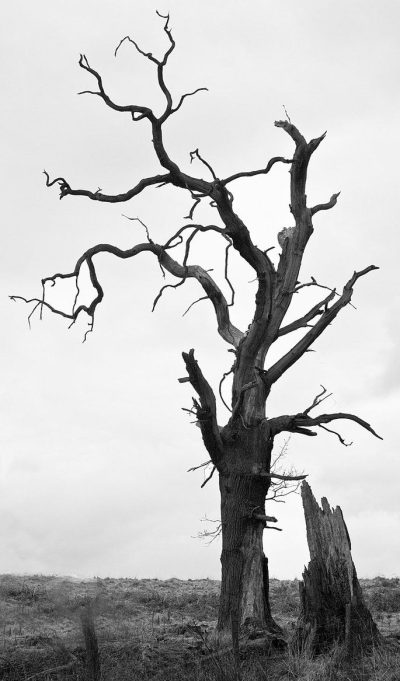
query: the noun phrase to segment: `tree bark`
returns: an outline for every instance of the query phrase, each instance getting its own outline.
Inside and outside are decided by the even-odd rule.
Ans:
[[[221,593],[218,626],[219,631],[231,631],[232,625],[263,632],[280,633],[280,629],[271,616],[269,601],[268,562],[263,549],[263,535],[266,523],[262,516],[265,516],[265,499],[271,479],[254,474],[254,468],[268,457],[267,446],[260,429],[254,428],[240,434],[234,444],[225,452],[222,470],[219,475],[221,502],[222,550],[221,556],[222,572]]]
[[[335,643],[344,644],[346,653],[351,657],[379,642],[379,632],[364,601],[351,554],[351,542],[341,509],[337,507],[332,511],[326,498],[321,499],[322,509],[318,504],[309,485],[303,481],[302,486],[302,497],[306,523],[308,542],[311,560],[303,575],[303,582],[300,582],[300,613],[297,631],[300,642],[309,645],[313,653],[319,653],[328,649]]]

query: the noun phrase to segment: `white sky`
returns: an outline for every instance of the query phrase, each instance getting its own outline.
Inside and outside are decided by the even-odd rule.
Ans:
[[[146,254],[126,263],[102,255],[97,268],[105,293],[94,332],[83,346],[84,321],[68,332],[64,321],[46,314],[42,322],[35,316],[30,332],[27,324],[28,306],[8,301],[8,294],[38,296],[42,276],[72,269],[82,251],[100,241],[127,247],[144,239],[141,228],[120,215],[138,216],[149,225],[153,238],[162,242],[182,224],[191,202],[179,189],[150,190],[129,204],[106,205],[71,196],[59,202],[57,189],[45,189],[43,171],[66,177],[73,186],[121,193],[142,177],[159,172],[146,121],[134,125],[128,116],[111,111],[97,98],[75,94],[96,84],[76,63],[83,51],[116,101],[149,104],[159,111],[163,101],[155,85],[154,69],[126,43],[115,60],[112,54],[121,37],[129,33],[146,49],[160,55],[167,43],[154,9],[169,12],[177,47],[165,77],[175,97],[202,85],[211,91],[190,98],[165,128],[166,143],[171,156],[189,171],[189,152],[197,146],[221,176],[263,166],[271,156],[292,154],[292,143],[272,122],[283,117],[282,104],[307,138],[329,133],[312,160],[308,189],[310,204],[327,200],[334,191],[342,190],[336,209],[315,217],[315,231],[304,262],[302,281],[313,275],[326,285],[341,287],[355,270],[374,263],[382,268],[357,282],[353,308],[346,308],[309,353],[286,375],[272,395],[269,415],[303,410],[323,384],[334,394],[324,411],[352,411],[371,423],[384,438],[382,443],[354,424],[342,423],[341,433],[355,444],[347,449],[326,432],[314,439],[292,436],[287,463],[307,472],[314,494],[342,507],[351,536],[358,575],[400,574],[398,421],[400,384],[398,292],[399,24],[399,2],[264,0],[169,0],[168,5],[143,0],[15,1],[1,7],[2,167],[1,171],[3,242],[1,253],[1,386],[0,571],[148,577],[219,577],[219,543],[207,547],[193,537],[204,528],[201,517],[218,518],[217,476],[201,491],[202,473],[185,472],[206,459],[199,432],[180,408],[191,404],[192,389],[176,380],[185,373],[180,351],[194,347],[201,366],[214,387],[233,360],[217,334],[212,307],[203,301],[182,319],[182,312],[201,292],[194,281],[166,294],[153,315],[150,306],[163,280],[156,261]],[[287,166],[275,167],[269,176],[234,183],[235,206],[260,246],[277,245],[276,233],[289,223]],[[266,534],[265,545],[273,577],[299,577],[308,557],[300,498],[292,496],[286,505],[270,506],[284,532]],[[234,322],[246,329],[255,292],[252,273],[233,256],[230,272],[240,288]],[[212,237],[200,235],[191,260],[223,273],[223,247]],[[297,308],[307,310],[315,299],[304,293]],[[216,219],[206,207],[196,217],[204,221]],[[221,405],[221,424],[228,417]],[[201,165],[191,169],[203,175]]]

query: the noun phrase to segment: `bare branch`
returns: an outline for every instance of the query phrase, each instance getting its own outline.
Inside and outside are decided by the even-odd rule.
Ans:
[[[114,56],[116,57],[119,50],[123,43],[127,41],[133,45],[139,54],[140,54],[154,63],[158,65],[161,62],[156,58],[155,58],[151,52],[146,52],[140,48],[138,44],[128,35],[123,38],[120,41],[114,52]]]
[[[339,196],[341,192],[340,192],[333,194],[328,202],[320,204],[318,204],[310,209],[311,211],[311,215],[313,215],[320,211],[330,209],[336,205],[338,196]]]
[[[284,498],[292,494],[297,493],[301,485],[301,481],[299,481],[294,484],[289,485],[285,482],[281,482],[271,486],[269,492],[271,493],[266,497],[266,501],[273,501],[276,503],[285,503]]]
[[[194,357],[194,350],[192,349],[187,353],[183,352],[182,355],[191,384],[200,398],[200,404],[195,401],[196,414],[201,430],[204,443],[214,465],[218,467],[222,457],[223,449],[223,445],[216,417],[216,402],[214,393],[211,387],[205,378],[197,362]]]
[[[300,426],[311,426],[324,424],[329,423],[334,420],[341,419],[351,420],[357,423],[362,427],[367,430],[377,438],[383,440],[381,436],[376,433],[369,423],[359,417],[349,413],[334,413],[332,414],[324,414],[313,417],[298,415],[295,418],[296,423]]]
[[[73,272],[65,274],[57,273],[49,277],[42,279],[42,298],[29,300],[21,296],[10,295],[10,300],[22,300],[28,304],[32,302],[37,303],[28,318],[28,322],[37,307],[40,305],[41,309],[46,308],[52,312],[65,318],[70,319],[74,323],[83,310],[89,317],[89,327],[84,336],[83,342],[86,341],[88,333],[93,332],[94,322],[94,318],[97,307],[101,302],[104,296],[103,290],[98,280],[95,268],[91,259],[95,253],[95,249],[89,249],[78,261]],[[46,283],[50,282],[51,286],[55,285],[56,279],[68,279],[75,278],[78,291],[78,295],[75,295],[71,312],[65,312],[56,308],[45,301],[45,287]],[[79,276],[82,264],[86,264],[88,268],[91,284],[97,293],[89,305],[82,304],[76,307],[79,290],[77,280]]]
[[[325,139],[327,132],[326,130],[323,134],[318,137],[313,139],[308,143],[308,147],[311,155],[316,149],[317,149],[321,142]]]
[[[73,271],[65,274],[57,273],[44,279],[44,283],[51,281],[53,286],[56,279],[78,278],[81,266],[86,262],[89,269],[91,282],[97,294],[89,306],[80,305],[70,313],[64,313],[54,308],[41,299],[32,299],[28,302],[40,303],[54,312],[72,320],[76,319],[81,311],[85,311],[92,319],[96,308],[103,298],[103,291],[98,281],[92,261],[93,257],[100,253],[108,253],[122,259],[129,259],[143,252],[150,252],[156,255],[161,265],[171,274],[181,280],[175,285],[169,284],[163,287],[154,302],[153,309],[164,289],[168,287],[175,288],[183,284],[187,278],[195,278],[200,284],[213,305],[216,315],[220,335],[227,342],[236,347],[244,334],[232,324],[230,320],[228,304],[223,294],[209,273],[199,266],[195,265],[182,265],[170,257],[163,246],[149,242],[138,244],[129,249],[124,250],[110,244],[99,244],[87,250],[78,260]],[[19,299],[15,295],[11,299]],[[202,231],[199,226],[198,231]]]
[[[191,472],[195,471],[212,463],[211,459],[210,459],[198,466],[194,467],[188,469],[187,472]],[[193,410],[189,410],[187,411],[191,411]]]
[[[286,117],[289,123],[291,123],[291,120],[285,105],[283,104],[282,106],[284,110]]]
[[[191,163],[193,162],[194,158],[198,158],[198,160],[206,166],[210,172],[214,180],[218,179],[217,178],[215,173],[211,165],[200,155],[199,150],[197,147],[194,151],[190,152],[190,157]]]
[[[274,125],[285,130],[290,136],[293,140],[297,146],[302,146],[307,144],[305,138],[301,134],[297,128],[289,121],[275,121]]]
[[[170,43],[170,47],[165,53],[163,58],[162,65],[166,64],[168,58],[174,49],[175,47],[175,43],[170,30],[169,27],[169,21],[170,17],[169,14],[164,15],[162,14],[157,10],[156,9],[156,14],[161,18],[165,19],[166,21],[164,25],[164,30],[168,37]]]
[[[113,195],[104,194],[98,190],[94,192],[82,189],[72,189],[68,182],[64,178],[59,177],[51,181],[47,172],[43,171],[46,176],[46,186],[50,187],[56,183],[59,184],[60,192],[60,200],[68,195],[80,196],[84,196],[92,200],[96,201],[112,203],[125,202],[142,192],[146,188],[157,184],[160,182],[171,183],[171,177],[170,173],[141,179],[133,188],[121,194]]]
[[[308,429],[313,426],[322,426],[334,420],[343,419],[351,420],[357,423],[372,434],[377,438],[382,440],[383,438],[376,433],[369,423],[357,416],[349,413],[344,413],[322,414],[312,418],[308,413],[310,409],[309,407],[305,412],[292,415],[285,415],[273,418],[268,420],[269,427],[274,435],[279,433],[285,431],[307,435],[317,435],[314,431]]]
[[[350,303],[353,292],[353,286],[358,279],[373,270],[380,269],[374,265],[372,265],[359,272],[354,272],[352,276],[346,284],[340,297],[331,307],[327,307],[313,327],[305,334],[303,338],[299,341],[281,358],[265,372],[261,374],[263,380],[270,386],[301,357],[334,319],[342,308]]]
[[[112,101],[106,92],[105,92],[101,76],[96,70],[91,67],[85,54],[81,54],[78,62],[80,67],[96,78],[99,90],[98,92],[94,92],[86,90],[77,94],[94,94],[100,96],[106,104],[108,106],[114,110],[119,112],[130,113],[133,120],[140,120],[147,117],[150,120],[154,120],[154,115],[151,109],[147,107],[138,105],[119,105]],[[139,116],[136,119],[135,116]]]
[[[202,300],[207,300],[210,298],[207,296],[202,296],[191,303],[182,315],[183,316],[184,316],[189,312],[191,308],[199,302],[204,301]]]
[[[272,312],[269,317],[269,321],[262,347],[262,356],[265,357],[271,345],[277,338],[281,324],[289,308],[295,291],[305,249],[313,231],[312,218],[310,210],[307,206],[306,186],[308,166],[312,154],[322,140],[324,136],[308,142],[294,125],[289,120],[275,121],[275,126],[284,130],[295,142],[295,149],[290,170],[290,209],[295,221],[290,230],[284,230],[282,237],[282,248],[277,269],[276,283],[272,308]],[[307,321],[300,321],[300,326],[305,325]],[[311,314],[319,314],[316,310]],[[299,328],[295,324],[293,328]]]
[[[267,476],[271,478],[271,479],[275,479],[285,481],[300,481],[306,479],[308,476],[308,474],[296,475],[285,475],[287,474],[281,475],[276,473],[272,473]]]
[[[283,481],[300,481],[305,479],[309,476],[307,475],[286,475],[274,473],[269,473],[262,471],[256,475],[268,478],[272,480],[275,479]]]
[[[176,289],[184,284],[186,280],[186,274],[184,274],[182,280],[175,284],[169,284],[163,285],[154,300],[152,306],[152,311],[153,313],[159,301],[163,294],[163,292],[169,288]]]
[[[192,96],[202,91],[208,91],[208,87],[200,87],[195,90],[191,92],[183,94],[180,99],[176,107],[172,108],[171,113],[174,113],[180,109],[185,98]]]
[[[225,400],[222,394],[222,385],[225,379],[232,373],[233,373],[235,365],[233,365],[230,370],[224,373],[219,383],[219,393],[221,400],[228,411],[232,412],[232,410],[228,405]]]
[[[146,52],[140,48],[136,41],[129,36],[125,36],[120,42],[117,47],[114,54],[117,55],[119,49],[124,42],[127,41],[133,45],[139,54],[156,64],[158,81],[160,87],[167,101],[167,107],[159,121],[163,122],[172,113],[172,99],[171,94],[164,81],[164,73],[163,71],[169,57],[175,47],[175,42],[169,27],[169,15],[164,15],[156,11],[157,15],[165,20],[164,29],[170,43],[170,47],[166,51],[162,59],[158,59],[150,52]],[[152,119],[154,123],[155,119],[153,114]]]
[[[271,522],[275,523],[278,522],[277,518],[276,518],[272,516],[268,516],[262,513],[255,513],[253,512],[250,517],[255,519],[257,520],[261,520],[265,522]]]
[[[114,56],[116,57],[119,49],[124,42],[127,41],[134,45],[137,52],[154,63],[158,66],[164,66],[166,63],[169,56],[175,47],[175,43],[172,37],[171,32],[168,26],[169,22],[169,14],[163,15],[156,10],[156,14],[160,17],[167,20],[164,26],[164,30],[167,35],[170,42],[170,48],[166,51],[162,60],[157,59],[151,52],[146,52],[140,48],[138,44],[130,36],[126,36],[122,39],[120,41],[116,49],[115,48]]]
[[[230,289],[232,294],[231,301],[228,305],[228,306],[232,306],[234,305],[235,295],[235,291],[231,282],[228,276],[228,264],[229,250],[232,246],[232,242],[226,237],[229,241],[228,245],[226,246],[225,253],[225,266],[224,271],[225,279]]]
[[[178,239],[178,243],[182,243],[182,238],[179,242],[179,239],[185,230],[189,229],[193,229],[197,232],[204,232],[213,231],[220,234],[225,235],[225,229],[212,224],[207,225],[191,224],[182,226],[172,237],[171,236],[168,240],[163,246],[164,250],[174,247],[173,242]]]
[[[311,281],[309,282],[303,283],[296,286],[293,292],[295,293],[299,292],[302,288],[313,286],[314,286],[331,291],[335,291],[335,295],[340,295],[336,293],[336,289],[333,288],[328,286],[319,284],[313,276],[311,276]]]
[[[260,170],[248,171],[240,172],[232,175],[225,179],[221,180],[221,184],[224,186],[233,181],[245,177],[251,177],[259,175],[264,175],[268,173],[276,162],[281,162],[286,164],[290,164],[294,161],[291,159],[287,159],[283,157],[272,157],[269,161],[266,167]]]
[[[216,466],[214,465],[209,476],[205,479],[201,485],[201,488],[203,488],[209,481],[213,476],[216,469]]]
[[[210,539],[207,543],[209,545],[219,537],[222,533],[222,524],[220,519],[210,519],[205,516],[205,517],[201,519],[201,522],[207,522],[217,524],[216,528],[213,530],[204,530],[198,533],[196,538],[203,539]]]
[[[324,430],[328,432],[336,435],[341,443],[342,444],[347,447],[352,445],[353,443],[354,442],[346,443],[345,441],[341,435],[336,431],[325,426],[321,425],[319,427]]]
[[[331,396],[332,396],[332,393],[326,394],[327,392],[326,388],[322,385],[321,384],[322,392],[318,394],[317,394],[312,403],[303,413],[304,415],[308,415],[309,412],[320,404],[325,400]]]
[[[140,218],[136,217],[130,217],[126,215],[122,214],[122,217],[124,217],[130,221],[137,221],[144,227],[146,234],[147,239],[149,243],[153,244],[154,243],[150,237],[149,230],[147,226]]]
[[[201,201],[201,197],[199,196],[193,196],[193,193],[192,195],[193,200],[194,198],[194,202],[190,209],[190,210],[187,216],[184,217],[184,219],[187,219],[192,220],[193,218],[194,212],[196,208],[200,202]]]
[[[324,310],[329,301],[333,299],[337,291],[333,290],[327,297],[315,305],[302,317],[281,328],[278,333],[278,337],[299,329],[303,327],[307,327],[309,322],[317,316],[323,314]]]
[[[340,293],[337,293],[336,288],[332,288],[328,286],[319,284],[313,276],[311,276],[311,280],[312,281],[297,285],[293,291],[295,293],[297,293],[302,289],[306,287],[314,286],[331,291],[334,295],[339,297]],[[357,309],[350,301],[349,305],[354,308],[352,309]]]

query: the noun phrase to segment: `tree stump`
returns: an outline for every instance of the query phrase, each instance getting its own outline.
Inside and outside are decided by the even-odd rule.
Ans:
[[[311,561],[303,573],[303,582],[299,583],[300,597],[300,613],[297,629],[298,639],[303,647],[306,643],[314,654],[323,652],[336,643],[343,644],[348,657],[353,657],[364,650],[368,650],[380,640],[379,632],[364,601],[351,554],[351,542],[342,512],[339,506],[332,510],[326,498],[321,499],[322,509],[318,504],[307,482],[303,482],[301,491],[306,522],[307,538]]]

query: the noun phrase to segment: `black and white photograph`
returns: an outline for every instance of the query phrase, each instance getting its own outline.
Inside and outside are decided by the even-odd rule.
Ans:
[[[395,0],[167,0],[14,0],[1,8],[2,248],[1,252],[0,677],[3,681],[400,681],[400,358],[399,226],[400,4]]]

